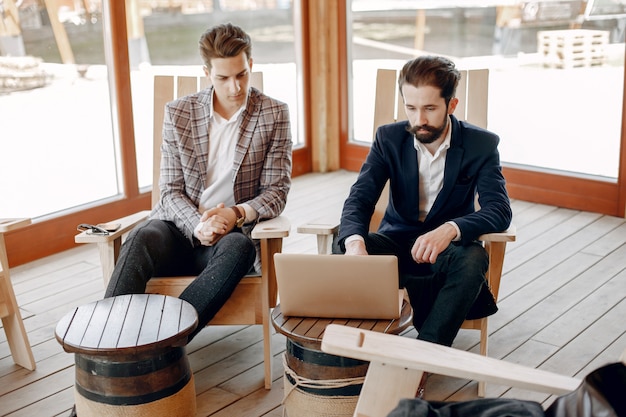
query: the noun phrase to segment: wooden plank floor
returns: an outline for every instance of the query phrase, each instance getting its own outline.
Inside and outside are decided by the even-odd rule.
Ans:
[[[624,219],[514,200],[513,206],[518,235],[517,242],[508,245],[500,294],[499,311],[490,321],[490,356],[573,376],[582,376],[602,364],[616,361],[626,346],[626,223]],[[37,364],[37,370],[29,372],[13,364],[4,333],[0,331],[0,416],[66,416],[72,406],[74,375],[73,355],[65,353],[54,337],[54,329],[59,319],[73,307],[101,298],[103,290],[96,248],[80,246],[75,249],[11,269],[12,279]],[[187,350],[195,378],[199,416],[231,417],[282,416],[283,385],[281,356],[285,347],[285,337],[276,333],[273,338],[274,380],[272,391],[263,389],[261,326],[214,326],[204,329],[190,344]],[[344,199],[357,174],[341,171],[328,174],[309,174],[295,179],[285,214],[292,220],[292,234],[284,243],[284,252],[315,253],[315,237],[296,234],[296,225],[320,217],[338,217]],[[428,382],[425,398],[433,400],[458,400],[476,398],[476,382],[434,375]],[[487,395],[530,399],[548,403],[552,400],[544,395],[488,384]],[[477,351],[478,332],[462,330],[453,345],[460,349]],[[416,337],[415,330],[408,330],[402,337]]]

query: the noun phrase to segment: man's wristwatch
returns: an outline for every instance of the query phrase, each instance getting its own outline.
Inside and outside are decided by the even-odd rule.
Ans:
[[[239,228],[240,228],[244,225],[245,219],[245,211],[243,214],[242,211],[236,206],[232,206],[231,209],[235,212],[236,216],[236,221],[235,226]]]

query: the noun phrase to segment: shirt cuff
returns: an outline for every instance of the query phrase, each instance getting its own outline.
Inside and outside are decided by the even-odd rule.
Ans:
[[[201,230],[205,223],[205,222],[200,221],[196,226],[193,231],[193,235],[198,239],[200,240],[199,236],[198,235],[199,231]]]
[[[347,237],[344,242],[344,245],[346,245],[351,242],[356,241],[360,241],[364,242],[365,241],[364,239],[361,235],[355,234]]]
[[[252,222],[256,219],[258,215],[257,211],[248,204],[244,203],[245,204],[239,204],[238,206],[243,208],[245,213],[245,223],[243,224],[247,224]]]
[[[454,228],[456,232],[456,237],[452,240],[456,242],[461,240],[461,233],[460,229],[457,224],[453,221],[448,221],[447,224],[449,224],[454,227]]]

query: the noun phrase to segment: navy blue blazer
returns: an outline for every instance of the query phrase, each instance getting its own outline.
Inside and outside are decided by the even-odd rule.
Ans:
[[[345,238],[354,234],[367,236],[370,221],[377,201],[387,181],[390,182],[389,202],[378,232],[410,245],[421,235],[436,228],[447,221],[455,221],[461,232],[461,244],[468,244],[478,238],[481,234],[506,230],[510,224],[512,217],[510,202],[503,177],[497,147],[500,138],[493,133],[457,119],[451,114],[451,142],[445,165],[443,186],[424,222],[419,221],[419,190],[417,152],[414,146],[414,136],[406,130],[409,122],[405,121],[381,126],[377,129],[376,138],[345,203],[342,213],[339,235],[339,243],[343,248]],[[480,211],[475,211],[475,193],[479,195]]]

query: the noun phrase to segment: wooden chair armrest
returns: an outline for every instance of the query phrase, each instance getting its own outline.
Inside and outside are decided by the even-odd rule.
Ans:
[[[319,222],[311,222],[300,225],[297,229],[298,233],[322,235],[332,235],[338,233],[339,224],[336,222],[325,222],[321,221]],[[491,241],[512,242],[516,240],[516,229],[514,225],[511,225],[506,231],[493,233],[484,234],[479,236],[479,240],[484,241]]]
[[[316,222],[311,222],[300,225],[297,229],[298,233],[308,234],[323,235],[333,235],[337,233],[339,228],[339,223],[335,221],[314,221]]]
[[[331,241],[328,237],[338,233],[339,223],[337,222],[321,220],[303,224],[297,227],[298,233],[309,234],[315,234],[318,238],[318,253],[323,254],[330,253],[330,248],[329,246]],[[489,242],[512,242],[516,240],[516,229],[514,225],[512,225],[505,231],[501,232],[484,234],[479,236],[478,240]]]
[[[89,234],[85,231],[80,233],[75,236],[75,243],[105,243],[113,241],[119,238],[124,234],[130,231],[138,224],[146,219],[151,211],[145,210],[122,218],[111,221],[111,223],[120,223],[121,225],[117,231],[109,233],[108,235],[93,235]]]
[[[318,254],[330,254],[332,250],[331,249],[333,238],[337,235],[339,228],[339,223],[335,220],[321,219],[300,225],[297,229],[298,233],[308,234],[312,234],[316,235],[317,241],[317,248]]]
[[[254,239],[262,239],[281,238],[288,237],[290,232],[291,226],[289,219],[284,216],[279,216],[272,219],[260,221],[254,227],[251,233],[251,237]]]
[[[108,235],[92,235],[82,232],[75,236],[75,243],[96,243],[98,247],[103,279],[105,289],[108,284],[120,251],[123,235],[131,230],[138,224],[146,219],[151,211],[145,210],[110,222],[113,223],[120,223],[120,227],[117,231],[109,233]]]
[[[321,344],[322,351],[334,355],[358,359],[370,362],[354,415],[366,417],[383,417],[396,407],[401,398],[412,398],[417,388],[423,372],[428,372],[460,378],[484,381],[559,395],[568,393],[576,389],[580,383],[578,379],[528,367],[449,347],[401,336],[359,329],[352,327],[332,324],[326,327]]]
[[[321,346],[323,352],[373,362],[381,362],[390,365],[465,379],[480,380],[515,387],[560,395],[568,393],[576,389],[581,381],[578,379],[501,360],[458,349],[406,337],[359,329],[347,326],[332,324],[326,327]]]
[[[4,233],[21,228],[32,223],[30,218],[0,218],[0,233]]]
[[[485,234],[479,236],[478,240],[482,241],[493,242],[514,242],[516,239],[516,229],[515,225],[511,224],[508,229],[502,232],[491,233]]]

